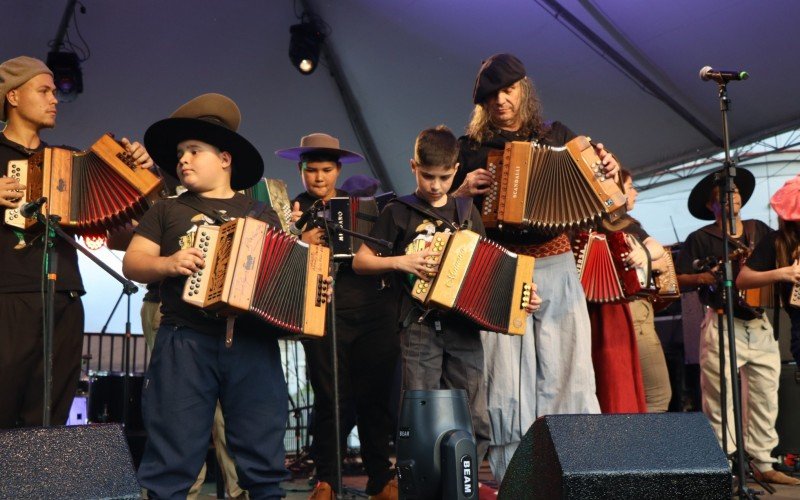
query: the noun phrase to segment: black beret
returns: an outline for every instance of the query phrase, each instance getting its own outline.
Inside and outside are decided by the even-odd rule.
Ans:
[[[473,103],[478,104],[483,103],[490,95],[498,91],[511,85],[526,76],[526,71],[524,66],[518,58],[510,54],[495,54],[482,62],[482,64],[477,76],[473,93]]]

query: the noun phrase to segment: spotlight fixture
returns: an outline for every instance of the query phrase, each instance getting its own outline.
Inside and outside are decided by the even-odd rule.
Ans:
[[[293,25],[290,28],[291,39],[290,37],[289,55],[291,62],[301,73],[305,75],[313,73],[317,66],[320,53],[320,44],[324,41],[325,35],[320,24],[311,20],[305,20],[299,24]]]
[[[56,51],[48,53],[47,60],[47,65],[53,73],[59,101],[73,101],[83,90],[83,82],[79,59],[76,53],[72,52],[65,52]]]

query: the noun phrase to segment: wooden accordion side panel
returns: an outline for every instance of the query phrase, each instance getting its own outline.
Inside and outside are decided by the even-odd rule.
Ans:
[[[524,335],[528,316],[525,307],[529,302],[532,291],[531,282],[534,274],[535,262],[535,257],[524,255],[517,255],[517,268],[514,283],[513,298],[510,305],[508,334],[515,335]]]
[[[20,199],[20,207],[29,202],[37,199],[42,196],[42,189],[43,175],[41,165],[41,154],[33,156],[29,159],[13,160],[8,163],[7,172],[7,176],[16,180],[21,184],[26,186]],[[35,219],[25,218],[21,216],[19,208],[15,209],[5,209],[4,221],[7,225],[21,229],[26,229],[36,223]]]
[[[160,178],[148,169],[139,167],[127,151],[115,140],[109,134],[105,134],[91,146],[91,152],[97,155],[106,164],[138,191],[142,196],[147,197],[156,192],[161,187],[161,182]]]
[[[676,300],[680,299],[680,290],[674,263],[671,252],[669,248],[665,248],[666,251],[664,257],[666,265],[666,271],[654,274],[655,285],[657,290],[657,295],[660,300]]]
[[[307,335],[318,337],[323,336],[325,331],[326,309],[326,303],[324,299],[324,279],[328,274],[329,270],[330,254],[329,248],[319,245],[309,245],[306,275],[306,284],[304,301],[305,305],[304,312],[303,332]]]
[[[220,283],[224,283],[224,264],[226,260],[218,258],[219,254],[217,250],[220,240],[221,226],[203,225],[198,228],[194,237],[193,247],[201,250],[206,265],[203,269],[192,274],[185,283],[182,298],[186,302],[201,309],[208,306],[208,297],[210,290],[215,290],[221,288]],[[225,229],[230,231],[230,225]]]
[[[72,211],[73,182],[72,151],[60,148],[45,148],[43,159],[43,196],[47,197],[47,210],[50,215],[57,215],[61,217],[60,223],[64,225],[73,226],[77,224],[77,214]]]
[[[450,238],[445,255],[440,264],[439,270],[431,286],[427,299],[427,303],[448,309],[453,307],[461,289],[470,264],[471,258],[480,239],[479,235],[471,231],[457,231]]]
[[[264,240],[267,230],[267,223],[253,218],[236,219],[237,226],[232,240],[230,256],[221,298],[227,304],[230,309],[241,312],[249,312],[253,294],[258,281],[259,273],[259,265],[264,244]]]
[[[503,159],[503,165],[498,198],[498,219],[506,223],[518,225],[528,221],[526,204],[528,188],[532,176],[531,153],[531,142],[511,142],[506,144]]]
[[[500,202],[500,180],[503,175],[503,166],[504,150],[490,150],[487,157],[487,163],[486,167],[493,179],[488,192],[484,195],[482,205],[481,214],[483,223],[486,228],[497,228],[499,223],[498,214]]]

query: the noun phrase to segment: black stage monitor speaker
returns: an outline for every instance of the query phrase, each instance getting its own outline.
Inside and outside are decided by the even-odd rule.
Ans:
[[[538,418],[523,438],[509,465],[499,491],[500,500],[537,499],[693,499],[731,499],[731,476],[726,459],[706,417],[700,413],[664,413],[657,414],[581,415],[555,415]]]
[[[139,498],[141,493],[134,472],[129,451],[121,426],[116,424],[99,424],[84,426],[68,426],[44,428],[29,428],[0,431],[0,498],[29,499],[76,499]]]

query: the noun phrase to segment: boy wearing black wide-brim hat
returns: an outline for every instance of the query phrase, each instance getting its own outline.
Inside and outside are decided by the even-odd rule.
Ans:
[[[722,412],[726,411],[729,430],[733,428],[733,407],[731,397],[730,375],[726,379],[728,401],[720,403],[719,332],[717,310],[724,309],[724,301],[714,272],[724,257],[722,234],[722,223],[728,212],[724,209],[720,190],[714,181],[722,170],[707,175],[693,188],[688,201],[689,212],[697,219],[715,221],[689,234],[675,263],[678,281],[682,290],[699,288],[701,300],[707,308],[704,320],[701,325],[700,360],[703,409],[718,437],[722,439]],[[778,344],[773,335],[773,329],[762,309],[744,303],[737,292],[735,296],[734,316],[734,336],[736,340],[737,362],[742,379],[745,449],[751,456],[755,474],[766,481],[781,484],[796,484],[793,479],[773,469],[775,461],[770,452],[779,443],[775,428],[778,406],[777,390],[780,373],[780,358]],[[735,188],[732,203],[735,224],[728,229],[731,243],[729,249],[733,254],[733,275],[727,279],[735,280],[741,266],[758,243],[771,232],[770,228],[758,219],[742,220],[740,212],[754,191],[755,177],[747,169],[739,168],[734,182]],[[732,453],[737,449],[731,432],[727,432],[727,452]],[[728,352],[728,335],[724,331],[725,353]]]
[[[245,314],[235,321],[235,341],[227,348],[225,342],[226,322],[180,300],[186,277],[204,268],[203,254],[192,246],[193,234],[199,225],[213,222],[218,217],[243,217],[250,211],[253,201],[236,191],[254,185],[263,175],[263,161],[256,148],[236,132],[241,118],[237,105],[227,97],[217,94],[204,94],[183,105],[168,118],[155,123],[146,131],[145,140],[155,160],[165,172],[176,177],[188,191],[177,198],[162,200],[143,216],[122,263],[126,277],[145,283],[161,281],[162,317],[143,391],[143,416],[149,439],[137,476],[152,498],[185,497],[205,460],[217,399],[221,404],[226,424],[227,444],[238,466],[240,484],[252,498],[276,498],[284,495],[279,483],[288,476],[284,464],[285,452],[283,442],[287,411],[287,390],[281,366],[277,336],[267,325]],[[278,216],[269,208],[261,218],[279,227]]]

